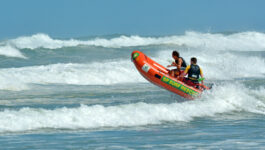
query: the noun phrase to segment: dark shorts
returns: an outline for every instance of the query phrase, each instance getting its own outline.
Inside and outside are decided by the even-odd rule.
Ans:
[[[192,80],[188,78],[184,78],[183,81],[185,83],[190,86],[195,86],[199,84],[200,83],[196,80]]]

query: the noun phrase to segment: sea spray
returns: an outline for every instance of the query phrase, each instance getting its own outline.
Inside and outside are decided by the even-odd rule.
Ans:
[[[260,32],[242,32],[230,34],[212,33],[204,33],[189,31],[182,35],[167,36],[157,37],[148,37],[135,35],[129,36],[122,35],[117,37],[109,38],[97,38],[85,40],[73,39],[55,39],[46,34],[42,33],[35,34],[31,36],[22,36],[17,38],[4,41],[0,42],[0,54],[9,57],[17,57],[22,58],[27,57],[19,53],[19,49],[29,49],[34,50],[39,48],[52,49],[58,49],[66,47],[74,47],[82,45],[85,46],[95,46],[109,48],[120,48],[136,46],[164,45],[169,45],[184,46],[192,48],[196,48],[205,49],[211,51],[225,51],[229,50],[240,51],[265,51],[265,34]],[[16,53],[18,54],[11,54]]]
[[[265,101],[256,97],[252,94],[254,90],[247,88],[241,84],[233,84],[228,83],[217,86],[213,90],[206,93],[199,99],[195,101],[189,101],[182,103],[160,104],[138,103],[110,106],[94,105],[90,106],[84,105],[74,108],[68,108],[66,107],[53,109],[35,108],[26,107],[18,110],[6,109],[0,112],[0,132],[13,132],[34,130],[46,128],[57,129],[86,129],[108,127],[133,126],[140,126],[154,124],[162,124],[165,122],[188,122],[198,117],[213,117],[221,113],[241,112],[241,111],[260,114],[265,114]]]

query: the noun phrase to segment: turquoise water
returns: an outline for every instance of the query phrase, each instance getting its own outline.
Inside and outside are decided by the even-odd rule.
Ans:
[[[246,32],[227,34],[188,32],[183,35],[156,37],[147,37],[124,35],[117,35],[72,39],[56,39],[44,34],[39,34],[0,41],[0,47],[0,141],[1,149],[263,149],[265,145],[264,129],[265,117],[265,34],[257,32]],[[215,84],[212,90],[204,93],[201,98],[194,101],[187,101],[167,91],[153,85],[147,81],[138,73],[130,59],[130,55],[133,50],[140,50],[162,65],[167,65],[172,61],[171,52],[176,48],[188,63],[189,57],[196,56],[199,64],[203,69],[207,82]]]

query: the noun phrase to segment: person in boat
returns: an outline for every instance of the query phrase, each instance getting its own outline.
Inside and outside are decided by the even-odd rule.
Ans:
[[[191,86],[196,86],[194,87],[199,88],[199,77],[201,76],[202,80],[203,78],[203,72],[201,68],[197,64],[197,59],[194,57],[192,57],[190,61],[191,63],[190,65],[186,67],[185,71],[181,74],[180,78],[182,78],[185,83]],[[188,77],[187,78],[183,78],[187,75],[188,73]],[[203,86],[203,79],[201,82]]]
[[[167,67],[171,67],[174,66],[178,68],[176,69],[170,70],[169,73],[172,77],[178,77],[181,73],[181,71],[185,70],[185,69],[187,66],[185,60],[181,57],[179,56],[179,52],[175,51],[172,52],[172,56],[174,60],[174,62],[172,64],[167,66]]]

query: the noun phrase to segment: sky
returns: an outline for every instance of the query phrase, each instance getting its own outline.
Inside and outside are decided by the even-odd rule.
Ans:
[[[77,37],[101,35],[121,34],[138,35],[167,35],[182,34],[186,31],[213,32],[228,32],[255,31],[265,32],[265,8],[265,0],[22,0],[0,0],[0,39],[13,38],[19,36],[30,35],[38,33],[45,33],[53,37]]]

